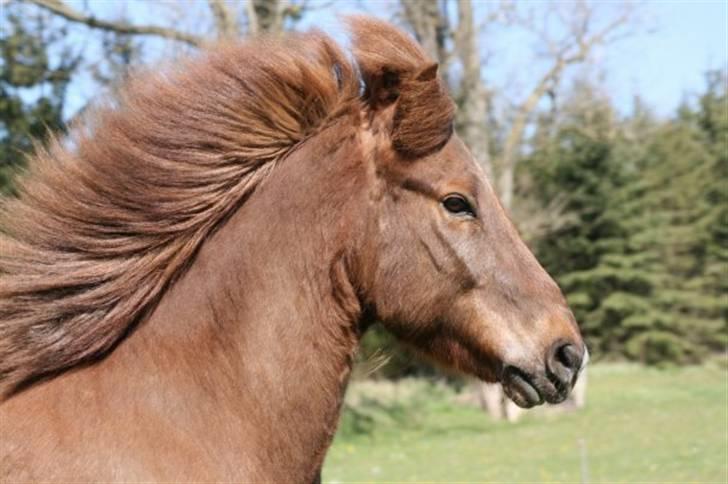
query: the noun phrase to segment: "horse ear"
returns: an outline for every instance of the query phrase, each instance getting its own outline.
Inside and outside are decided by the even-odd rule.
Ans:
[[[378,110],[388,106],[394,102],[399,98],[401,83],[401,74],[400,74],[384,67],[378,71],[366,74],[362,71],[362,75],[365,87],[364,97],[370,109],[374,110]]]
[[[436,79],[439,66],[437,63],[432,63],[431,65],[427,66],[420,71],[415,77],[415,81],[432,81]]]
[[[454,104],[446,92],[443,84],[437,76],[438,64],[432,63],[421,69],[411,81],[407,81],[403,84],[394,115],[391,136],[393,146],[395,150],[405,157],[420,157],[438,150],[446,144],[453,132],[453,121],[455,110]]]
[[[371,114],[375,116],[386,108],[396,103],[390,132],[393,148],[403,157],[421,157],[442,147],[451,136],[454,113],[454,106],[437,74],[438,65],[429,60],[420,46],[406,34],[386,22],[361,16],[351,16],[346,19],[352,34],[352,48],[365,87],[364,100]]]
[[[403,32],[383,21],[360,15],[352,15],[345,18],[351,33],[353,53],[365,87],[364,98],[370,109],[377,110],[391,105],[399,96],[403,81],[411,77],[414,72],[427,61],[426,55],[416,42]]]

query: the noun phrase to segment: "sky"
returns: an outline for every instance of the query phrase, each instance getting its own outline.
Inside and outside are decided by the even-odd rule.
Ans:
[[[604,90],[623,114],[629,113],[635,96],[639,96],[658,116],[669,116],[683,100],[689,100],[704,89],[704,73],[710,69],[726,69],[728,65],[728,0],[646,0],[638,3],[636,22],[627,36],[594,53],[595,64]],[[484,32],[481,42],[488,45],[489,61],[483,64],[483,74],[490,84],[509,93],[509,99],[517,100],[526,94],[546,65],[534,60],[534,50],[538,47],[533,39],[504,27],[500,30]],[[339,0],[324,9],[318,9],[305,17],[297,28],[303,29],[313,24],[342,39],[342,25],[336,15],[343,12],[361,11],[391,19],[393,0]],[[159,20],[146,0],[67,0],[70,4],[80,7],[86,5],[101,18],[114,18],[122,13],[137,22],[154,23]],[[180,12],[178,27],[205,28],[201,19],[206,5],[198,0],[165,0],[164,4]],[[96,89],[90,81],[81,77],[72,85],[67,108],[71,113],[87,102]],[[542,8],[555,3],[567,9],[574,4],[566,1],[548,3],[544,0],[519,0],[519,8]],[[619,8],[622,2],[601,0],[594,3],[608,13],[610,8]],[[157,57],[164,57],[167,51],[156,41],[148,40],[150,51],[158,50]],[[476,14],[482,15],[491,4],[477,0]],[[88,42],[89,34],[79,34],[79,42]],[[93,55],[95,46],[87,45],[88,52]]]
[[[664,115],[673,112],[685,96],[701,92],[705,85],[704,75],[707,69],[725,69],[728,64],[728,0],[698,1],[655,0],[647,3],[648,10],[654,17],[654,32],[639,34],[621,41],[605,54],[605,69],[609,78],[609,85],[613,87],[615,100],[621,105],[630,104],[633,96],[638,94],[659,113]]]

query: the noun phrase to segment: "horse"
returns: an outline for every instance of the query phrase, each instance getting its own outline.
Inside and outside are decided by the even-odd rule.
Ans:
[[[137,74],[114,100],[99,106],[65,139],[54,139],[38,150],[18,184],[18,197],[3,202],[0,218],[0,472],[5,481],[166,481],[309,482],[316,481],[335,430],[358,342],[371,323],[380,322],[399,339],[448,368],[501,384],[520,407],[564,401],[586,359],[586,347],[561,291],[520,238],[483,171],[453,129],[455,107],[438,75],[438,67],[409,35],[378,19],[349,17],[350,46],[345,48],[320,31],[216,45],[204,54],[158,71]]]

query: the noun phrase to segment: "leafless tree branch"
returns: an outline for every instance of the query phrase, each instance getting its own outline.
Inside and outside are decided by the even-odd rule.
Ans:
[[[205,43],[203,38],[173,29],[158,26],[144,25],[133,25],[123,21],[115,22],[99,19],[94,16],[83,13],[72,8],[61,0],[23,0],[27,3],[36,5],[68,20],[72,22],[84,24],[92,28],[124,34],[133,35],[141,35],[156,36],[185,43],[196,47],[200,47]]]
[[[540,78],[523,102],[517,106],[513,122],[506,137],[499,164],[500,174],[498,181],[499,192],[503,205],[510,209],[513,203],[515,167],[518,160],[517,151],[521,145],[527,124],[541,99],[558,81],[566,68],[570,65],[577,64],[585,61],[596,46],[608,43],[612,40],[610,36],[628,21],[632,14],[632,8],[625,8],[623,12],[601,29],[592,33],[594,10],[585,2],[579,2],[576,18],[570,23],[570,35],[562,42],[557,43],[544,37],[543,42],[549,42],[549,51],[554,53],[552,64],[544,75]]]

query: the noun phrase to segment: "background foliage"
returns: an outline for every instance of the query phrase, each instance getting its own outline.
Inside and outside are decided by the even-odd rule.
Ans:
[[[694,105],[687,103],[669,120],[656,120],[640,109],[624,119],[616,119],[609,104],[591,104],[589,116],[578,110],[559,123],[552,136],[544,136],[522,168],[538,180],[536,193],[543,202],[566,193],[566,209],[576,215],[573,221],[537,241],[535,250],[549,272],[556,276],[566,292],[592,348],[598,355],[634,359],[649,364],[672,363],[694,363],[725,348],[728,301],[726,294],[726,209],[726,151],[728,142],[726,80],[722,72],[707,73],[706,88]]]
[[[21,5],[14,5],[13,8],[4,7],[2,12],[0,42],[0,194],[11,191],[11,178],[13,173],[24,164],[25,156],[33,151],[33,142],[45,139],[49,132],[62,132],[65,128],[63,110],[68,84],[81,59],[68,47],[62,46],[65,28],[54,24],[47,16]]]

